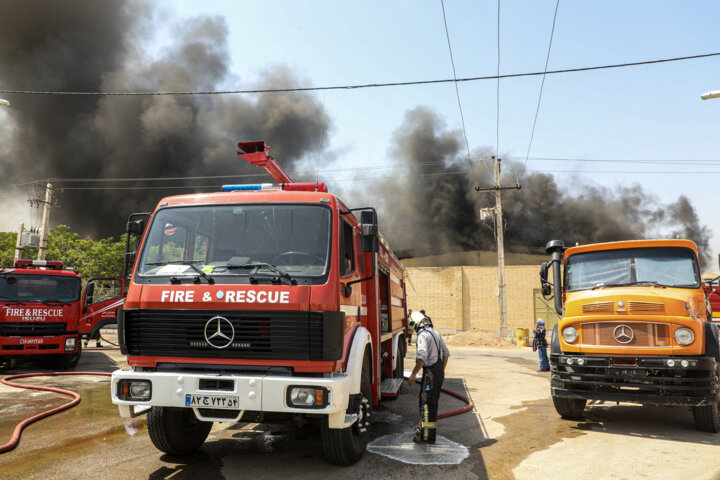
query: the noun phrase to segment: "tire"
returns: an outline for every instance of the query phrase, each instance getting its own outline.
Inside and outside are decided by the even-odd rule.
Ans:
[[[562,418],[572,420],[580,420],[586,404],[586,399],[575,399],[552,396],[554,406],[557,412]]]
[[[692,408],[693,416],[696,426],[699,430],[714,433],[720,432],[720,414],[717,403],[704,406],[697,406]]]
[[[720,397],[718,397],[718,401],[716,403],[709,405],[692,407],[694,421],[696,426],[699,430],[714,433],[720,432]],[[716,375],[720,376],[720,372],[716,369]]]
[[[82,342],[78,336],[77,346],[77,350],[75,353],[67,354],[63,354],[58,356],[53,363],[61,369],[66,370],[72,369],[76,367],[79,362],[81,356],[82,350]]]
[[[205,442],[214,422],[205,422],[197,420],[191,408],[152,407],[147,416],[148,433],[152,442],[158,450],[174,455],[186,455],[198,449]]]
[[[348,466],[353,465],[363,456],[368,442],[371,424],[371,414],[372,406],[370,376],[370,363],[367,356],[364,361],[361,383],[361,400],[357,411],[358,419],[353,425],[342,429],[332,429],[328,427],[328,418],[324,419],[321,432],[324,454],[327,460],[335,465]]]

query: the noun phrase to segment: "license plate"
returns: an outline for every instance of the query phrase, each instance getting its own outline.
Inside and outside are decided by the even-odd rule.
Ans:
[[[647,378],[647,370],[643,369],[631,368],[610,368],[609,372],[611,376],[623,378]]]
[[[200,408],[234,409],[239,409],[239,401],[238,396],[232,395],[217,395],[195,394],[186,394],[185,404],[189,407]]]

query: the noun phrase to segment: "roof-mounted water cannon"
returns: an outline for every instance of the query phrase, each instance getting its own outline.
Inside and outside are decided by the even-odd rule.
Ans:
[[[252,142],[238,142],[238,155],[252,164],[264,168],[278,183],[294,183],[289,176],[275,160],[270,151],[270,147],[266,145],[264,141],[256,141]]]
[[[276,180],[278,184],[226,185],[222,187],[222,191],[243,191],[266,190],[305,191],[327,192],[327,186],[323,183],[294,183],[287,173],[275,160],[270,153],[270,147],[263,141],[256,141],[252,142],[238,142],[238,156],[246,160],[253,165],[261,167]]]

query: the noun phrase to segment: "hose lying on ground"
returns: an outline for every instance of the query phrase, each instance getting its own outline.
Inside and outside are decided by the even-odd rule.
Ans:
[[[13,450],[19,444],[21,433],[25,427],[39,420],[71,408],[78,404],[81,399],[80,395],[75,392],[58,388],[16,383],[11,380],[21,378],[78,375],[111,376],[111,373],[101,372],[44,372],[40,373],[35,373],[10,375],[0,379],[1,383],[12,387],[46,391],[62,394],[73,398],[73,400],[65,404],[40,413],[21,422],[15,428],[11,440],[5,444],[0,446],[0,454]]]
[[[462,414],[471,411],[473,407],[472,401],[468,398],[458,393],[445,388],[441,386],[441,392],[452,396],[466,403],[464,407],[454,410],[448,412],[438,413],[437,418],[438,420],[444,418]],[[410,376],[404,376],[404,379],[408,379]],[[418,385],[422,384],[418,381]],[[419,424],[422,422],[418,422],[418,426]]]

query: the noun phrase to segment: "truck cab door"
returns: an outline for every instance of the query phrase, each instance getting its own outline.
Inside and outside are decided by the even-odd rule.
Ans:
[[[117,310],[123,306],[125,287],[125,279],[120,277],[96,277],[89,280],[84,289],[82,300],[82,315],[79,324],[80,333],[89,333],[96,328],[117,322]]]

